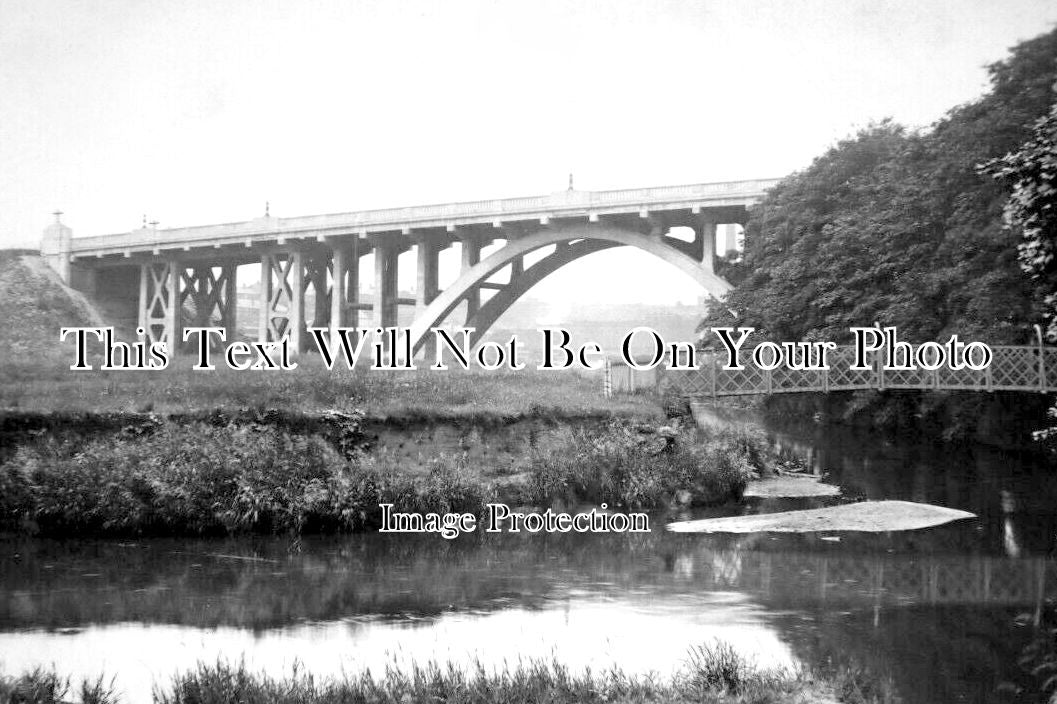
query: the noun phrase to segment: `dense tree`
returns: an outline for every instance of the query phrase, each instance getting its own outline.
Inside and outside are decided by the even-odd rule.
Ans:
[[[1057,69],[1057,29],[1013,48],[1008,58],[989,67],[992,88],[979,99],[954,108],[928,130],[913,131],[888,121],[872,125],[828,150],[807,168],[782,180],[749,215],[743,260],[721,267],[735,286],[723,305],[712,308],[701,326],[738,324],[757,328],[758,333],[780,340],[819,339],[849,342],[849,327],[879,323],[898,327],[901,338],[913,341],[944,339],[951,334],[992,343],[1024,343],[1033,340],[1032,324],[1042,319],[1042,296],[1057,294],[1057,237],[1053,228],[1055,174],[1053,117],[1032,127],[1050,112]],[[1043,423],[1044,398],[1007,398],[999,394],[861,394],[771,398],[768,408],[775,412],[922,429],[950,438],[971,437],[995,441],[1003,431]],[[979,166],[1002,159],[1003,178],[997,180]],[[1017,257],[1022,231],[1026,234],[1020,256],[1030,262],[1035,279],[1025,274]],[[1057,315],[1057,297],[1049,298],[1049,310]],[[1007,216],[1016,227],[1004,227],[1003,207]]]
[[[773,338],[848,340],[848,327],[876,322],[897,326],[904,338],[922,340],[942,338],[953,333],[994,343],[1027,341],[1034,320],[1031,283],[1017,264],[1018,235],[1003,227],[1002,211],[1009,189],[978,170],[978,165],[1015,149],[1029,138],[1033,123],[1048,112],[1057,71],[1057,34],[1056,30],[1015,47],[1008,59],[990,66],[991,90],[980,99],[955,108],[929,130],[914,133],[889,121],[873,125],[830,149],[806,169],[783,180],[749,216],[744,261],[725,270],[736,282],[725,308],[712,310],[703,325],[730,324],[730,310],[735,312],[738,324],[754,326]]]
[[[1004,209],[1006,226],[1020,237],[1019,253],[1021,266],[1032,278],[1036,286],[1035,297],[1045,305],[1043,314],[1049,323],[1048,338],[1057,340],[1057,104],[1047,116],[1037,122],[1031,139],[1015,152],[988,163],[983,170],[1011,186],[1012,191]]]

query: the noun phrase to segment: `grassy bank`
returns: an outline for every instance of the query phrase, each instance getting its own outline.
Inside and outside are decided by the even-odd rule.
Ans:
[[[48,535],[216,535],[240,533],[356,532],[380,527],[379,503],[391,503],[404,512],[484,512],[485,504],[498,500],[515,506],[558,507],[607,503],[610,509],[658,510],[666,507],[718,503],[739,497],[751,475],[765,462],[763,439],[743,433],[716,431],[700,442],[695,434],[616,420],[578,429],[562,428],[537,437],[526,452],[507,464],[471,461],[466,453],[431,452],[423,464],[412,468],[402,456],[372,453],[358,427],[360,416],[331,414],[329,423],[297,425],[269,422],[269,417],[215,415],[214,422],[181,422],[151,418],[110,433],[43,433],[24,440],[0,467],[0,529]]]
[[[217,371],[192,371],[193,358],[178,357],[168,369],[157,371],[69,371],[74,358],[53,359],[54,355],[34,361],[7,360],[0,370],[0,409],[36,412],[128,412],[181,413],[217,409],[232,411],[245,408],[282,408],[296,412],[344,411],[361,410],[371,417],[453,419],[516,415],[560,418],[594,416],[658,418],[661,411],[652,399],[640,396],[603,397],[601,374],[564,371],[541,372],[531,369],[515,372],[495,372],[421,369],[408,372],[327,370],[314,355],[305,355],[297,369],[286,371],[236,371],[218,367]]]
[[[898,701],[889,688],[864,681],[848,669],[825,679],[800,672],[758,669],[725,644],[718,643],[694,648],[683,668],[670,678],[633,676],[614,668],[603,672],[575,671],[557,662],[527,662],[494,671],[479,665],[467,672],[450,665],[430,664],[403,669],[391,666],[380,677],[366,673],[341,679],[320,679],[296,672],[282,679],[252,672],[240,665],[203,665],[156,687],[152,700],[158,704],[202,704],[228,702],[247,704],[321,704],[364,702],[403,704],[446,702],[461,704],[540,702],[588,704],[646,702],[733,704],[825,704],[843,702],[851,704],[885,704]],[[16,677],[0,678],[0,703],[23,702],[57,704],[77,698],[85,704],[116,704],[122,700],[104,678],[75,685],[53,672],[39,670]]]

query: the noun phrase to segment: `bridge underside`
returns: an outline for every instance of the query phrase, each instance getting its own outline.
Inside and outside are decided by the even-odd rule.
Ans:
[[[91,257],[76,257],[70,266],[68,278],[76,288],[120,301],[126,316],[134,305],[136,322],[150,340],[179,346],[184,326],[225,328],[229,341],[237,336],[237,267],[248,264],[259,265],[261,274],[257,306],[256,339],[269,342],[289,336],[293,351],[307,348],[307,327],[359,327],[384,328],[397,326],[401,307],[414,307],[411,335],[417,350],[433,326],[473,327],[472,343],[476,344],[505,311],[547,275],[584,256],[617,246],[632,246],[657,257],[684,272],[715,298],[721,298],[731,286],[714,272],[717,224],[744,222],[745,207],[720,208],[633,213],[572,218],[409,229],[389,233],[324,235],[227,243]],[[457,279],[443,289],[438,285],[440,253],[458,242],[462,259]],[[400,255],[413,249],[417,279],[413,295],[401,296],[398,290]],[[369,254],[374,256],[372,295],[365,297],[360,279],[360,260]],[[482,250],[493,250],[482,258]]]

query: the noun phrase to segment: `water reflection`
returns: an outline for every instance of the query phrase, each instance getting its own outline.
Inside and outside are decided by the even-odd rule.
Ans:
[[[1024,653],[1049,642],[1057,575],[1051,558],[1055,485],[1051,471],[1029,459],[983,450],[893,444],[830,432],[824,437],[775,435],[775,439],[855,496],[922,500],[973,511],[981,517],[919,532],[878,534],[706,536],[657,532],[648,535],[556,536],[467,535],[455,541],[380,535],[307,539],[295,546],[284,540],[91,542],[0,539],[0,660],[7,671],[53,661],[67,674],[112,672],[137,701],[147,696],[151,683],[203,659],[246,657],[248,664],[280,674],[298,660],[323,675],[383,666],[393,659],[483,660],[487,665],[551,655],[572,666],[618,664],[630,670],[668,672],[685,658],[688,647],[719,637],[756,656],[761,664],[857,664],[877,678],[890,678],[906,702],[1030,701],[1041,685],[1017,663]],[[798,507],[787,502],[757,502],[743,510],[764,511]]]

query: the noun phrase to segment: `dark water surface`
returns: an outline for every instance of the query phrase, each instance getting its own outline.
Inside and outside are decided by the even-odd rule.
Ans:
[[[152,685],[201,660],[244,658],[250,666],[279,676],[297,664],[319,675],[382,669],[389,663],[431,659],[498,665],[523,658],[552,657],[572,666],[617,664],[628,671],[670,673],[682,664],[690,647],[719,638],[766,665],[853,666],[891,685],[908,703],[1039,701],[1040,680],[1029,671],[1057,646],[1051,634],[1057,573],[1051,556],[1057,524],[1057,476],[1034,458],[982,448],[920,445],[853,433],[804,430],[775,437],[782,447],[805,458],[853,497],[909,499],[973,511],[980,518],[922,531],[870,535],[844,534],[711,536],[665,533],[659,519],[649,535],[466,535],[450,542],[436,536],[364,535],[338,538],[246,540],[63,541],[0,539],[0,668],[7,673],[50,663],[67,675],[114,675],[128,702],[147,699]],[[744,511],[760,512],[808,506],[805,502],[771,501],[749,504]]]

